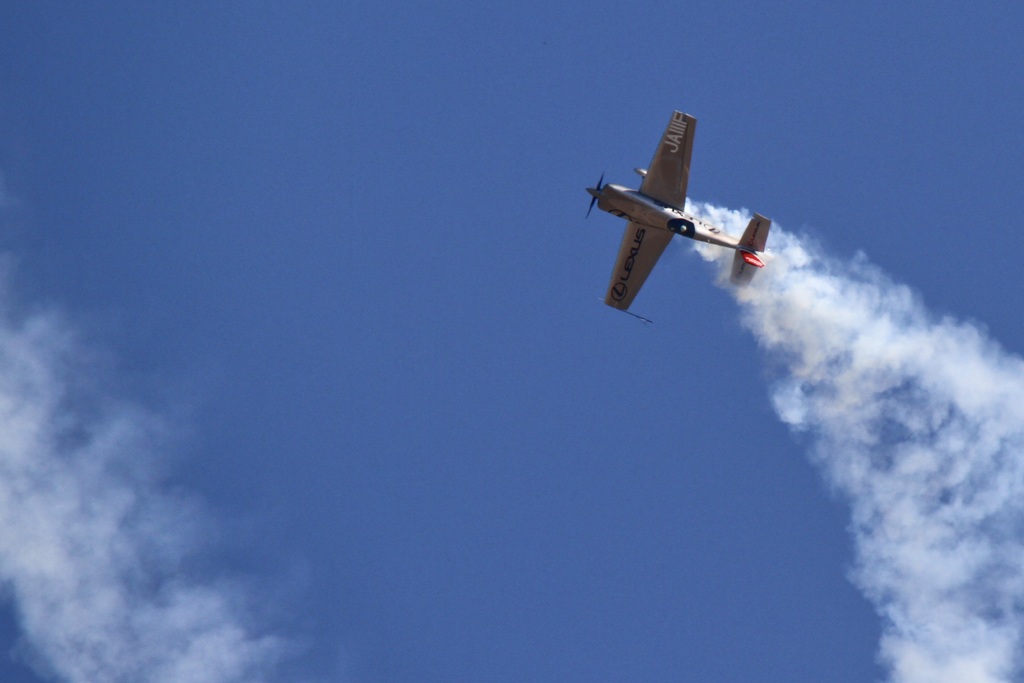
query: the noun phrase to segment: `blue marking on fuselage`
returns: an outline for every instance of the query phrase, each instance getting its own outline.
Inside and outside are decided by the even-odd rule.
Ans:
[[[689,220],[681,218],[668,220],[667,226],[671,231],[688,238],[692,238],[695,233],[695,224]]]

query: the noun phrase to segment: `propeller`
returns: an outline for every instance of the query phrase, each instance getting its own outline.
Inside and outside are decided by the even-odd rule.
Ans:
[[[595,188],[588,188],[588,190],[592,196],[592,198],[586,216],[588,218],[592,210],[600,195],[601,190],[603,186],[603,178],[604,174],[603,171]]]

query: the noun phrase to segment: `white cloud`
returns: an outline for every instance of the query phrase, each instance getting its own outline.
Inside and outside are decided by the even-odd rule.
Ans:
[[[35,314],[20,319],[0,309],[0,579],[17,612],[31,662],[47,674],[70,683],[149,681],[160,683],[217,683],[261,680],[284,646],[277,638],[257,636],[247,624],[241,593],[227,584],[201,582],[181,568],[193,534],[201,525],[188,503],[163,493],[149,466],[161,431],[159,420],[136,407],[96,395],[84,399],[81,353],[66,325],[53,315]]]

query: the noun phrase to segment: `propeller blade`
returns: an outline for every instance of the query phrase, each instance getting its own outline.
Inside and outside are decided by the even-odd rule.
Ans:
[[[604,172],[602,172],[594,192],[592,192],[592,198],[586,216],[588,218],[597,200],[603,186],[603,182]]]

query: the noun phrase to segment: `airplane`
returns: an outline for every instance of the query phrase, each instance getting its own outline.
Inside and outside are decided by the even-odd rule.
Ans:
[[[738,238],[684,211],[696,120],[693,116],[676,111],[672,115],[648,169],[634,169],[643,179],[638,190],[612,184],[603,185],[603,173],[595,188],[586,188],[592,199],[587,214],[588,218],[596,202],[598,208],[628,221],[604,302],[609,306],[626,312],[670,241],[676,235],[736,250],[730,278],[737,285],[745,285],[764,264],[758,254],[764,252],[771,220],[755,213],[742,236]]]

